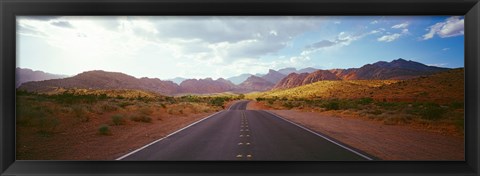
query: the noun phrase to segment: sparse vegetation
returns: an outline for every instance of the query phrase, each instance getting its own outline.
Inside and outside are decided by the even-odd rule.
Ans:
[[[98,133],[102,135],[110,135],[111,133],[110,131],[110,127],[108,125],[104,124],[102,125],[98,128]]]
[[[112,118],[112,121],[113,125],[117,126],[121,125],[125,125],[126,123],[126,121],[123,115],[117,114],[115,115],[114,115],[110,118]]]
[[[133,121],[138,122],[151,123],[152,119],[152,118],[146,115],[140,114],[135,114],[137,115],[133,115],[129,118]]]

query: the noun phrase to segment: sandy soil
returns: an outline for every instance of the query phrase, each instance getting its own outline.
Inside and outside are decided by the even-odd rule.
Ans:
[[[93,115],[88,123],[77,123],[76,127],[68,129],[62,130],[51,137],[40,137],[33,131],[26,128],[17,130],[17,135],[23,135],[18,144],[17,148],[21,157],[16,159],[26,160],[33,159],[58,160],[113,160],[149,143],[165,136],[183,127],[208,116],[213,113],[202,113],[183,115],[172,115],[167,113],[162,109],[156,109],[151,116],[153,121],[149,123],[136,122],[128,120],[126,125],[114,126],[110,126],[111,135],[102,135],[98,134],[98,127],[102,124],[110,124],[112,115],[118,113],[107,113],[100,115]],[[73,122],[63,122],[66,123],[75,123]]]
[[[464,137],[453,135],[446,135],[402,125],[386,125],[378,121],[368,120],[357,118],[334,116],[325,113],[315,112],[302,112],[291,110],[269,110],[272,112],[296,123],[319,132],[383,160],[464,160]],[[248,104],[247,109],[269,109],[265,105],[254,102]]]

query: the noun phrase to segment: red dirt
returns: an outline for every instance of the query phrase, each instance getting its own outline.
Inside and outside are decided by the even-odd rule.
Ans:
[[[372,120],[368,120],[361,118],[346,117],[317,112],[303,112],[291,110],[269,110],[272,112],[296,123],[326,135],[346,144],[370,154],[383,160],[464,160],[464,140],[463,136],[451,135],[445,135],[440,133],[424,130],[409,126],[403,125],[386,125],[381,122]],[[248,104],[247,109],[270,109],[261,103],[252,102]]]

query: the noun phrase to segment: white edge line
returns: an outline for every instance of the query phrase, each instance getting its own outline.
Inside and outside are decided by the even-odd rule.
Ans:
[[[219,113],[225,111],[223,110],[218,112],[217,112],[206,117],[193,123],[178,130],[174,132],[169,134],[166,136],[152,142],[131,152],[120,157],[114,160],[121,160],[141,150],[145,149],[145,148],[150,146],[158,142],[175,134],[185,129],[190,127],[207,119]]]
[[[264,111],[279,118],[297,126],[318,136],[323,138],[324,139],[341,147],[362,157],[369,160],[373,160],[373,159],[350,148],[336,142],[318,133],[300,125],[295,123],[280,116],[274,113],[268,111]]]

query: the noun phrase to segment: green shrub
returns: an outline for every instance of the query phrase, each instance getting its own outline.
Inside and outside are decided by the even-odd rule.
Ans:
[[[125,108],[127,106],[135,104],[134,103],[127,101],[122,102],[118,103],[118,106],[122,107],[120,108]]]
[[[370,104],[374,101],[373,100],[372,98],[362,98],[358,100],[358,103],[364,105]]]
[[[100,126],[98,130],[99,134],[103,135],[107,135],[111,134],[110,129],[110,127],[108,125],[104,124]]]
[[[423,108],[419,111],[419,113],[423,119],[432,120],[437,120],[442,118],[444,113],[445,113],[445,110],[437,104],[431,103],[427,103],[429,104],[425,104]]]
[[[328,110],[336,110],[340,109],[340,107],[339,102],[335,101],[331,101],[325,104],[324,105],[323,107],[327,109]]]
[[[118,114],[116,115],[114,115],[110,118],[112,118],[112,123],[117,126],[120,125],[124,125],[126,122],[123,116]]]
[[[144,115],[134,115],[130,117],[131,120],[137,122],[141,122],[150,123],[152,120],[153,119],[148,116]]]

